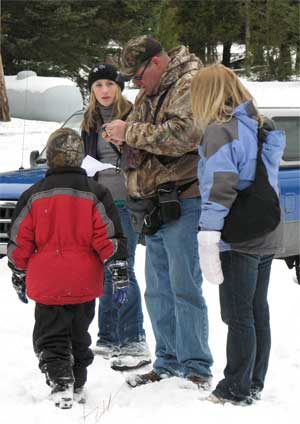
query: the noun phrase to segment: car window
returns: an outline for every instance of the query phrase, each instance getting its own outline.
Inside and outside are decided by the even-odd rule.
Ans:
[[[275,121],[276,129],[283,129],[286,133],[286,146],[283,157],[285,161],[300,161],[300,117],[296,116],[284,116],[280,117],[276,116],[271,118]]]
[[[68,119],[63,123],[62,128],[68,127],[76,131],[81,135],[81,131],[80,127],[83,117],[83,110],[82,112],[78,112],[74,114]],[[43,150],[36,161],[37,164],[44,164],[46,161],[46,148],[43,149]]]
[[[76,131],[80,134],[81,132],[80,127],[83,117],[83,113],[79,113],[73,115],[64,123],[62,127],[67,127],[72,129]]]

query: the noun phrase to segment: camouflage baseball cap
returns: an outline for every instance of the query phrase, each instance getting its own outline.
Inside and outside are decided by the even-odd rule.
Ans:
[[[84,149],[83,142],[81,138],[78,133],[70,128],[60,128],[52,133],[49,137],[46,148],[46,155],[48,166],[52,168],[57,167],[80,167],[84,156]]]
[[[140,66],[148,59],[154,56],[162,51],[162,48],[159,42],[153,38],[149,36],[139,36],[128,41],[123,50],[121,60],[121,64],[120,73],[129,79],[134,76],[137,72]]]

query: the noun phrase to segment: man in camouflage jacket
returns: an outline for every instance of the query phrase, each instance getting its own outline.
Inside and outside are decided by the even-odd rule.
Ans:
[[[202,278],[199,263],[197,244],[197,233],[200,210],[200,201],[197,177],[197,165],[198,161],[197,148],[202,134],[193,126],[190,98],[190,86],[192,78],[202,66],[201,61],[184,46],[177,47],[166,53],[155,39],[147,36],[141,36],[129,41],[123,50],[121,74],[134,81],[140,91],[135,101],[134,108],[126,123],[120,120],[113,121],[105,127],[105,140],[120,146],[123,151],[123,167],[125,171],[128,195],[135,198],[147,198],[155,195],[160,184],[170,182],[175,183],[179,193],[181,212],[179,219],[162,225],[155,234],[146,236],[146,289],[145,298],[156,340],[156,359],[151,372],[131,378],[128,382],[132,387],[159,380],[165,376],[182,375],[204,388],[208,388],[211,375],[212,358],[208,345],[208,325],[206,304],[201,291]]]

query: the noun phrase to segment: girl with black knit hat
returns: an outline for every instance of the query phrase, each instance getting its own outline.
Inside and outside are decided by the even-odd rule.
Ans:
[[[128,211],[125,205],[126,196],[125,179],[119,167],[120,154],[116,147],[105,142],[102,137],[103,125],[115,119],[126,120],[132,108],[131,103],[121,94],[125,84],[120,77],[116,68],[109,64],[97,64],[92,67],[88,79],[88,87],[90,91],[90,98],[81,127],[85,150],[85,154],[91,156],[99,161],[113,165],[114,167],[97,173],[94,178],[110,190],[118,209],[124,233],[128,241],[129,257],[128,261],[129,271],[129,287],[127,301],[120,305],[119,299],[112,293],[111,275],[107,269],[105,273],[104,295],[99,302],[99,309],[98,320],[99,328],[98,339],[94,352],[108,359],[112,357],[111,367],[116,370],[122,370],[138,368],[151,362],[150,354],[145,338],[140,290],[134,272],[134,259],[138,235],[134,232]]]

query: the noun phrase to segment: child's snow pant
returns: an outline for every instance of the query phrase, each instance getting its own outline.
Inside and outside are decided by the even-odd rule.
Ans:
[[[34,350],[39,359],[39,366],[42,372],[46,374],[46,378],[47,384],[74,384],[74,388],[82,387],[85,383],[87,378],[87,372],[86,367],[92,363],[93,359],[93,354],[89,347],[91,343],[91,338],[88,332],[89,325],[93,319],[95,311],[95,300],[86,303],[70,305],[45,305],[37,303],[35,309],[35,324],[33,334],[33,342]]]

